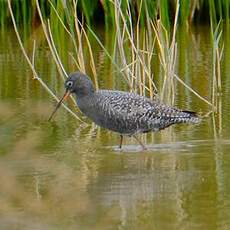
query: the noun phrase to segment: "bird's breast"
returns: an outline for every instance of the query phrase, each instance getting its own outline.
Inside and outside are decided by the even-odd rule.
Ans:
[[[112,107],[110,103],[109,102],[108,104],[106,100],[97,100],[102,98],[83,98],[77,100],[77,104],[82,113],[85,115],[95,123],[100,126],[107,129],[123,134],[131,134],[135,132],[136,132],[137,126],[136,128],[136,123],[132,123],[131,120],[127,119],[128,118],[126,113],[122,112],[121,108]]]

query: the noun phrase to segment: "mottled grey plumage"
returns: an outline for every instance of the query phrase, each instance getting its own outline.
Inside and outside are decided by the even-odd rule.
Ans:
[[[91,95],[83,97],[77,97],[77,104],[80,109],[83,113],[97,124],[103,127],[122,134],[128,134],[130,135],[142,132],[154,131],[158,131],[167,127],[173,124],[185,122],[191,122],[195,123],[200,120],[193,113],[189,112],[184,112],[177,109],[159,103],[133,93],[124,92],[120,91],[104,90],[100,90],[95,92]]]
[[[158,131],[167,127],[173,124],[182,123],[196,123],[200,121],[200,118],[193,112],[180,110],[163,104],[158,101],[151,100],[145,97],[132,93],[113,90],[101,90],[95,91],[92,82],[88,76],[80,72],[71,73],[65,83],[66,90],[76,94],[76,99],[79,109],[88,117],[98,125],[113,131],[117,132],[122,135],[124,134],[133,135],[139,133],[143,133],[151,131]]]

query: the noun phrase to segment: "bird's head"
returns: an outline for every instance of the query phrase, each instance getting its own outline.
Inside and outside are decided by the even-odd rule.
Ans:
[[[49,120],[51,120],[53,116],[60,106],[63,101],[67,99],[70,95],[71,93],[75,93],[78,98],[86,96],[91,94],[95,91],[94,90],[93,84],[90,78],[85,74],[81,72],[77,71],[78,72],[71,73],[66,80],[65,83],[66,92],[65,93],[58,103],[56,107],[50,117]]]
[[[86,96],[89,94],[94,92],[94,89],[93,84],[90,78],[85,74],[82,74],[84,73],[78,71],[78,72],[71,73],[65,82],[65,87],[67,92],[74,93],[78,96],[76,97]]]

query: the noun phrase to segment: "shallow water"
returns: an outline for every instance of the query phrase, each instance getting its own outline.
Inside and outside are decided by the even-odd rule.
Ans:
[[[1,31],[0,42],[0,185],[0,229],[218,229],[230,229],[230,186],[229,182],[230,172],[230,104],[228,100],[230,93],[229,68],[230,64],[229,51],[230,44],[226,34],[224,55],[221,67],[223,86],[222,94],[220,98],[221,106],[220,113],[214,117],[210,116],[197,125],[183,125],[171,127],[158,133],[144,135],[139,138],[147,145],[148,151],[143,151],[134,139],[126,137],[122,151],[118,149],[119,137],[118,135],[99,128],[83,117],[85,124],[78,121],[60,108],[53,122],[47,121],[55,103],[37,81],[31,79],[31,73],[20,51],[13,31]],[[185,36],[183,31],[178,33],[178,59],[177,72],[191,86],[203,96],[209,99],[212,73],[210,41],[207,27],[196,27]],[[36,57],[36,66],[40,75],[60,97],[64,91],[62,81],[57,76],[57,71],[42,35],[40,35],[39,47]],[[118,74],[112,70],[102,51],[95,44],[95,56],[98,57],[97,69],[100,74],[99,85],[104,88],[124,88],[123,83],[110,77]],[[182,87],[177,86],[175,106],[189,110],[208,112],[208,106]],[[74,67],[67,58],[63,60],[69,71],[73,71]],[[30,50],[31,37],[27,37],[25,44]],[[69,107],[74,108],[73,103],[68,102]],[[76,110],[76,114],[82,115]]]

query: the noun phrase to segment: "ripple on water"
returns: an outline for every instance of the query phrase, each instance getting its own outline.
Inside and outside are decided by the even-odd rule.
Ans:
[[[219,139],[215,140],[212,139],[208,140],[195,140],[183,141],[167,143],[161,143],[144,145],[147,147],[147,150],[143,150],[141,146],[136,144],[124,145],[122,145],[122,149],[119,148],[119,146],[108,146],[105,148],[110,149],[111,149],[118,154],[121,153],[121,154],[126,152],[129,153],[138,153],[142,152],[149,153],[153,152],[160,153],[170,153],[168,152],[175,153],[186,153],[186,152],[190,153],[194,153],[199,150],[203,148],[212,148],[215,146],[220,146],[225,147],[230,146],[230,140],[226,139]]]

